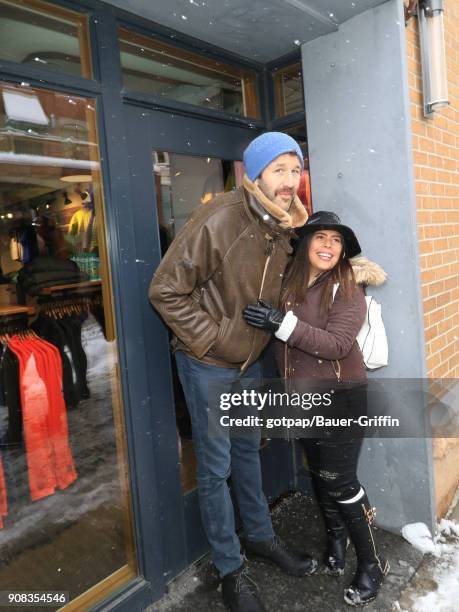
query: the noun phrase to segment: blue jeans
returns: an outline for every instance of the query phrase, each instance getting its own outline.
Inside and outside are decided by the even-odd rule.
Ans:
[[[259,430],[252,430],[251,435],[238,438],[223,437],[208,437],[208,422],[209,400],[208,386],[210,381],[222,380],[222,390],[231,391],[231,383],[237,379],[240,385],[244,386],[244,379],[261,380],[261,368],[258,362],[249,367],[242,376],[238,369],[224,368],[206,364],[189,357],[181,351],[175,353],[179,377],[185,394],[192,425],[194,451],[196,456],[198,492],[202,521],[211,549],[213,562],[222,576],[239,568],[242,563],[239,540],[235,531],[234,510],[227,482],[230,475],[232,489],[236,498],[247,539],[257,542],[271,539],[274,534],[268,504],[262,489],[262,483],[259,451],[260,435]]]

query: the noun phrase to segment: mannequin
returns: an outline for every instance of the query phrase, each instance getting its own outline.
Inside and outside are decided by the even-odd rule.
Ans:
[[[77,250],[81,252],[93,252],[97,250],[98,246],[96,220],[92,193],[88,191],[81,191],[80,195],[82,202],[82,207],[72,215],[68,228],[68,234],[76,238]]]

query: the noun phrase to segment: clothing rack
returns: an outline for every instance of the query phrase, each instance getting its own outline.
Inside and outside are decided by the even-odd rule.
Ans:
[[[0,308],[0,333],[3,334],[15,333],[24,330],[28,327],[29,316],[35,313],[35,308],[26,306],[5,306]]]
[[[26,314],[31,315],[35,313],[35,309],[33,306],[11,305],[6,306],[0,306],[0,317],[13,316],[18,315],[22,315]]]
[[[69,306],[70,302],[75,303],[76,300],[88,300],[93,296],[99,294],[101,291],[101,281],[99,280],[85,282],[53,286],[41,289],[37,299],[37,305],[52,303],[59,301],[67,300]]]
[[[98,290],[101,288],[102,280],[92,280],[83,282],[66,284],[58,285],[53,286],[44,288],[40,291],[40,295],[47,295],[59,292],[68,291],[73,291],[77,290],[79,291],[94,290]]]
[[[107,332],[104,305],[102,293],[102,284],[100,280],[95,280],[82,283],[78,283],[65,285],[60,285],[44,288],[37,297],[37,306],[38,312],[48,315],[58,319],[62,318],[73,313],[81,313],[82,311],[91,312],[102,329],[105,338],[107,339]]]
[[[48,314],[58,313],[65,314],[65,312],[69,313],[69,309],[82,309],[88,311],[92,300],[87,296],[77,296],[73,297],[68,297],[67,299],[59,297],[47,300],[41,301],[38,306],[39,311]]]

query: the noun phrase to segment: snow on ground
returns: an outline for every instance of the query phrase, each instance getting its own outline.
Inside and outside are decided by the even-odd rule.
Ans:
[[[412,612],[452,612],[458,609],[459,591],[459,539],[456,535],[456,542],[449,545],[449,549],[444,551],[440,559],[435,565],[432,577],[438,585],[438,588],[419,598],[413,602]],[[456,523],[456,530],[459,535],[458,523]]]
[[[459,518],[458,503],[458,493],[454,500],[447,518],[442,519],[438,525],[437,535],[433,537],[425,524],[421,523],[414,523],[403,527],[402,534],[412,545],[422,552],[432,555],[424,568],[422,579],[418,581],[420,585],[431,584],[427,593],[422,587],[419,592],[411,592],[409,598],[409,612],[454,612],[459,609],[458,605],[459,599],[459,521],[449,518],[452,514]],[[395,609],[406,612],[406,608],[396,602]]]

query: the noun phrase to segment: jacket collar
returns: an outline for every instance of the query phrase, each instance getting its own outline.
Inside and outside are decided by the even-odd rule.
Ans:
[[[279,242],[285,251],[290,254],[294,251],[290,243],[290,239],[295,235],[293,230],[280,228],[279,224],[268,214],[255,197],[241,187],[242,199],[246,213],[261,234],[262,234],[268,239],[273,239]]]
[[[267,213],[275,220],[275,224],[278,228],[285,229],[291,229],[302,226],[306,223],[308,216],[306,209],[296,194],[288,212],[284,210],[273,202],[261,191],[257,185],[244,174],[243,184],[245,189],[256,201],[261,206],[265,213]]]
[[[387,277],[387,275],[383,268],[374,262],[362,256],[356,256],[350,260],[356,281],[359,284],[378,286],[384,283]]]

